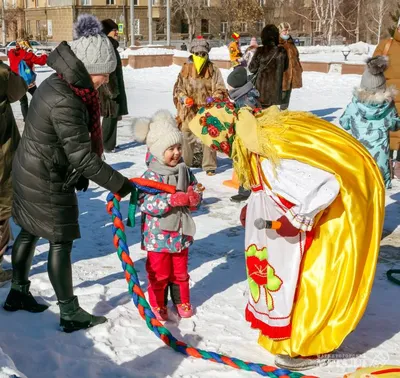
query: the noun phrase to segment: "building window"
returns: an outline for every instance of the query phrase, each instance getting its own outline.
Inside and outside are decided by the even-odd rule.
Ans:
[[[106,0],[106,5],[115,5],[115,0]]]
[[[152,0],[152,5],[157,6],[164,5],[165,7],[166,3],[166,0]],[[137,3],[137,0],[136,1]]]
[[[47,20],[47,36],[52,37],[53,35],[52,31],[53,27],[52,20]]]
[[[201,22],[201,34],[209,34],[209,20],[205,19],[202,19]]]
[[[247,32],[247,22],[241,22],[240,25],[240,32],[242,33]]]
[[[265,20],[260,20],[256,22],[256,28],[257,32],[261,32],[265,26]]]
[[[140,21],[139,19],[135,19],[134,21],[135,29],[134,31],[135,35],[140,35]]]
[[[181,32],[183,34],[187,34],[189,31],[189,26],[187,20],[181,20],[181,26],[180,24],[181,28],[180,26]]]
[[[211,7],[211,0],[204,0],[204,6],[209,7]]]
[[[261,6],[265,6],[266,4],[266,0],[259,0],[259,5]]]
[[[227,33],[228,26],[228,22],[221,22],[221,33],[225,33],[223,34]]]
[[[87,6],[91,5],[90,2],[91,4],[91,0],[81,0],[82,4],[82,6]]]

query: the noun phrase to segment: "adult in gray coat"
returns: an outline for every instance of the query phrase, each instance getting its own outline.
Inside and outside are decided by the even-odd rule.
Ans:
[[[12,252],[13,277],[11,290],[3,307],[8,311],[25,310],[31,312],[42,312],[48,307],[37,302],[29,291],[30,285],[28,278],[37,241],[41,237],[49,240],[48,273],[60,307],[60,326],[67,333],[106,322],[106,317],[91,315],[81,308],[73,292],[71,258],[73,240],[80,237],[78,203],[75,190],[86,190],[90,180],[110,191],[125,196],[132,190],[129,180],[113,169],[102,160],[102,141],[100,119],[100,107],[97,88],[108,81],[109,73],[115,70],[116,60],[113,48],[107,37],[101,33],[101,24],[93,15],[80,15],[75,26],[75,40],[69,44],[62,42],[49,56],[47,64],[56,71],[39,86],[32,100],[26,120],[24,132],[13,163],[13,192],[14,198],[12,212],[15,221],[22,229],[15,241]]]
[[[18,75],[11,71],[10,67],[0,61],[0,286],[5,282],[10,280],[12,275],[12,270],[3,270],[1,263],[5,252],[11,238],[11,231],[9,221],[11,216],[12,194],[12,188],[11,175],[12,161],[20,139],[20,135],[16,124],[11,106],[11,103],[19,100],[25,95],[27,88],[24,80]]]

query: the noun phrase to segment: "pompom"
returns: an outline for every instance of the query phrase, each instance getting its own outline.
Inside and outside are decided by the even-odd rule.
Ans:
[[[161,122],[168,123],[169,125],[173,127],[177,127],[175,118],[172,115],[168,110],[160,109],[162,110],[158,110],[152,117],[152,122]]]
[[[74,39],[78,39],[82,37],[87,37],[94,36],[98,35],[102,33],[102,25],[98,19],[94,16],[90,14],[83,14],[78,16],[77,20],[74,24],[73,35],[74,33]]]
[[[151,120],[147,118],[138,118],[133,120],[132,125],[132,133],[134,140],[135,140],[142,143],[146,141],[148,133],[150,129],[150,124]]]
[[[386,56],[374,56],[376,57],[368,58],[366,62],[369,72],[373,75],[377,75],[383,73],[388,68],[389,62],[389,58]]]

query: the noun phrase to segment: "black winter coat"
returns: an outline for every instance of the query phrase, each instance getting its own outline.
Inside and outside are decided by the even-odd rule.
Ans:
[[[69,183],[74,170],[110,191],[118,192],[124,184],[124,177],[108,165],[97,155],[91,151],[91,141],[89,133],[89,115],[85,104],[69,87],[67,83],[83,88],[93,88],[91,79],[84,65],[74,54],[66,42],[62,42],[49,56],[46,64],[64,76],[64,81],[57,74],[53,74],[40,85],[31,101],[23,134],[13,162],[13,191],[14,199],[12,213],[16,223],[31,234],[45,238],[53,242],[71,241],[80,237],[78,219],[79,215],[78,202],[73,183]]]
[[[13,157],[17,148],[20,139],[20,135],[16,124],[11,106],[11,103],[17,101],[26,94],[27,88],[24,80],[18,75],[11,71],[9,66],[0,61],[0,221],[11,218],[12,194],[11,174]]]
[[[108,37],[114,48],[117,60],[117,66],[115,71],[110,74],[109,83],[102,86],[99,89],[101,105],[101,112],[103,117],[116,118],[128,114],[127,100],[123,76],[123,70],[120,55],[118,51],[119,43],[113,37]]]
[[[252,74],[258,72],[257,79],[255,85],[256,89],[260,92],[260,97],[259,99],[264,109],[272,105],[278,105],[282,104],[282,89],[283,75],[288,67],[288,58],[285,49],[282,47],[268,45],[266,46],[258,47],[249,66],[249,70]]]

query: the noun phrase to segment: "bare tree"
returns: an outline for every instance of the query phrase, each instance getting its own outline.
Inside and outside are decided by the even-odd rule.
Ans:
[[[369,0],[366,8],[368,20],[369,22],[365,23],[370,32],[374,34],[377,38],[377,43],[381,42],[380,41],[383,30],[383,24],[386,16],[391,8],[391,4],[386,0]]]
[[[317,32],[328,45],[331,44],[332,39],[336,26],[340,20],[341,9],[345,1],[343,0],[307,0],[309,1],[304,1],[303,6],[293,7],[291,11],[297,15],[302,17],[314,25],[313,29]]]
[[[196,33],[196,25],[198,20],[204,17],[204,12],[208,9],[207,5],[207,1],[203,0],[172,0],[171,4],[174,16],[178,14],[182,14],[187,21],[188,27],[189,41],[192,41]]]
[[[264,13],[259,0],[249,0],[245,1],[241,0],[221,0],[220,10],[222,22],[226,22],[226,28],[225,39],[235,31],[238,32],[248,32],[253,35],[257,31],[257,22],[261,21],[264,17]]]

